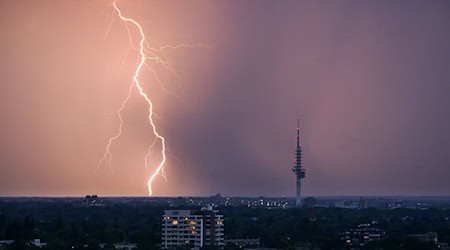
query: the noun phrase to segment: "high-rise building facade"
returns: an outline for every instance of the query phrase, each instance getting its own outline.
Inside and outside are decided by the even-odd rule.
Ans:
[[[218,210],[213,210],[212,207],[198,211],[186,210],[165,210],[162,220],[162,238],[161,249],[168,249],[175,248],[179,246],[188,246],[190,249],[197,250],[204,246],[213,245],[223,248],[224,244],[224,216],[219,214]]]

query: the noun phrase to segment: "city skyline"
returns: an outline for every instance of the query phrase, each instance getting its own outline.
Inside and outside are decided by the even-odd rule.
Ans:
[[[308,176],[302,180],[302,196],[355,195],[450,195],[450,131],[450,117],[447,110],[450,105],[450,3],[445,1],[383,1],[363,2],[345,1],[331,2],[287,1],[283,2],[261,1],[194,2],[117,1],[124,15],[139,21],[152,46],[187,44],[199,45],[167,50],[162,54],[177,74],[154,65],[168,93],[164,92],[151,71],[143,71],[139,79],[154,101],[157,125],[168,144],[168,159],[165,168],[167,183],[161,175],[155,179],[153,190],[154,196],[207,196],[220,193],[226,196],[295,196],[295,178],[291,169],[295,160],[296,122],[299,117],[303,164]],[[139,55],[130,46],[127,30],[114,12],[112,1],[5,1],[0,3],[1,30],[0,51],[0,114],[2,118],[0,129],[0,196],[83,196],[90,193],[105,196],[147,196],[147,177],[143,160],[153,139],[146,120],[147,108],[135,91],[124,113],[123,135],[112,147],[111,167],[105,165],[94,172],[109,139],[117,130],[118,118],[112,113],[119,108],[131,82]],[[130,26],[130,40],[139,41],[138,33]]]

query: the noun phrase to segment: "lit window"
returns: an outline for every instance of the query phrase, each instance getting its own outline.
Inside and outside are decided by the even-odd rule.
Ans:
[[[177,225],[178,223],[177,219],[176,221],[175,219],[172,223],[173,225]]]

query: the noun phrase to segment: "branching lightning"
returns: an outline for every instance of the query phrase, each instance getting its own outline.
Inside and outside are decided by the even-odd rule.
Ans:
[[[172,155],[166,144],[166,140],[158,131],[154,118],[158,118],[153,110],[153,104],[150,98],[143,88],[139,80],[140,72],[144,66],[153,73],[156,81],[164,92],[175,95],[181,102],[181,99],[173,92],[167,90],[160,80],[156,71],[149,66],[146,60],[152,60],[171,72],[174,76],[178,77],[174,69],[171,64],[160,57],[156,53],[169,49],[201,47],[210,47],[203,44],[192,45],[184,43],[175,46],[165,45],[158,48],[153,48],[149,45],[142,27],[138,22],[131,18],[123,16],[121,10],[117,7],[116,2],[113,2],[114,9],[121,21],[124,22],[128,35],[130,46],[127,50],[131,48],[139,52],[139,62],[134,73],[131,85],[129,85],[128,94],[121,104],[120,108],[114,112],[117,116],[119,120],[119,124],[117,133],[109,139],[105,149],[105,152],[99,162],[95,171],[97,171],[106,160],[111,168],[112,157],[111,148],[114,141],[118,139],[122,133],[123,124],[122,113],[132,96],[133,89],[137,89],[140,97],[143,98],[148,106],[148,121],[154,136],[154,140],[149,146],[147,154],[144,159],[145,167],[145,172],[148,173],[148,167],[153,152],[157,144],[161,145],[161,152],[160,150],[161,159],[158,163],[156,169],[151,173],[147,183],[149,195],[152,196],[152,181],[160,174],[167,181],[166,174],[164,170],[164,166],[167,160],[166,151]],[[131,27],[135,27],[138,31],[140,39],[138,48],[133,42]],[[112,21],[108,27],[106,35],[107,35],[114,19]]]

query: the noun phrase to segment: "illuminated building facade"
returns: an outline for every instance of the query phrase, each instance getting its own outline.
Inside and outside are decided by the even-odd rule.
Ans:
[[[211,245],[217,246],[222,249],[224,245],[224,220],[223,215],[218,214],[218,210],[213,210],[211,207],[200,211],[184,210],[165,210],[162,220],[162,238],[161,249],[168,249],[175,248],[179,246],[187,246],[191,249],[197,250],[204,246]]]

